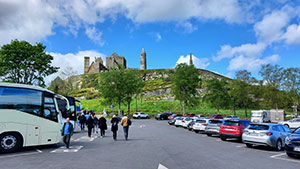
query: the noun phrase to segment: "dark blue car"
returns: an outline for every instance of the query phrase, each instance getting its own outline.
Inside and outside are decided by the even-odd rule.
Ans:
[[[286,137],[285,142],[285,149],[286,153],[288,156],[293,157],[297,155],[300,156],[300,128],[297,128],[297,129]]]

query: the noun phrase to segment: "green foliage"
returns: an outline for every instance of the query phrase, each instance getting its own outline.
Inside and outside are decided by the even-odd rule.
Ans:
[[[211,104],[211,106],[216,108],[218,112],[219,112],[221,108],[224,109],[228,108],[231,102],[228,91],[228,82],[224,79],[218,80],[220,79],[213,78],[207,82],[207,88],[208,90],[203,98],[203,100]]]
[[[134,72],[129,70],[125,70],[124,68],[121,68],[117,69],[111,69],[107,72],[101,73],[101,80],[98,87],[99,89],[100,94],[105,100],[104,102],[107,104],[118,104],[119,114],[122,101],[123,102],[128,103],[128,110],[130,107],[130,103],[133,96],[139,94],[141,91],[144,84],[143,83],[141,78],[138,74]]]
[[[199,94],[197,90],[201,83],[200,75],[198,70],[193,66],[189,66],[186,64],[180,64],[176,66],[175,71],[172,77],[172,92],[175,97],[175,99],[181,101],[179,102],[183,104],[182,108],[182,112],[184,115],[185,109],[185,105],[189,105],[193,106],[198,104],[199,102]]]
[[[51,55],[47,54],[45,50],[46,46],[43,46],[40,42],[33,45],[25,41],[14,40],[9,44],[3,45],[0,50],[0,75],[4,81],[16,83],[28,84],[33,85],[38,85],[44,87],[45,85],[44,79],[45,77],[57,72],[58,68],[50,65],[53,59]]]

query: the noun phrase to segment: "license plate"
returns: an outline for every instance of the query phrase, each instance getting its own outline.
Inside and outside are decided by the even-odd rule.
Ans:
[[[258,136],[258,133],[250,133],[251,136]]]
[[[300,147],[294,147],[294,151],[296,151],[300,152]]]

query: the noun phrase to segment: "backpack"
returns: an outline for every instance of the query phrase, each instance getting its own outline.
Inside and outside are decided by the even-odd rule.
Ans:
[[[132,123],[132,122],[128,117],[127,125],[128,124],[129,127]]]

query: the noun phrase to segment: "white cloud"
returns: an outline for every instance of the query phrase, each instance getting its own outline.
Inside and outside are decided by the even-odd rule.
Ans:
[[[244,44],[240,46],[236,47],[232,47],[229,45],[227,45],[221,46],[221,50],[219,52],[218,50],[217,56],[214,56],[213,59],[215,61],[219,61],[225,58],[230,58],[241,55],[245,55],[251,57],[260,56],[265,49],[266,47],[266,45],[262,43],[257,43],[259,44]]]
[[[283,39],[284,39],[286,44],[300,44],[300,25],[299,25],[294,24],[290,25],[287,29],[286,33],[283,35]]]
[[[160,33],[156,33],[155,37],[156,35],[156,41],[160,41],[162,39],[162,35],[161,37]]]
[[[248,43],[235,47],[229,45],[225,45],[221,46],[221,48],[213,58],[214,61],[219,61],[223,59],[230,59],[229,65],[227,69],[232,71],[233,70],[245,69],[253,71],[257,70],[262,64],[275,63],[280,60],[280,56],[276,54],[267,57],[263,57],[264,51],[274,43],[278,43],[284,40],[288,44],[296,43],[300,43],[300,29],[295,25],[289,25],[291,21],[296,15],[295,11],[299,7],[292,7],[287,5],[278,10],[272,11],[264,16],[261,21],[254,24],[254,30],[256,34],[257,39],[257,43],[252,44]],[[287,26],[287,32],[284,31]]]
[[[49,1],[41,0],[29,0],[25,1],[15,0],[0,0],[0,45],[8,43],[13,39],[25,40],[31,42],[41,41],[49,36],[54,34],[53,28],[61,26],[67,29],[62,31],[76,36],[79,29],[82,28],[87,32],[87,36],[101,45],[102,45],[101,30],[94,31],[94,28],[97,23],[101,23],[108,19],[116,20],[119,15],[122,15],[136,23],[140,23],[164,21],[172,21],[184,23],[183,25],[187,32],[195,31],[197,28],[187,21],[191,19],[204,20],[223,20],[228,23],[239,23],[243,21],[244,12],[240,7],[237,0],[196,0],[192,1],[180,0],[97,0],[77,0],[71,3],[67,0],[53,0]]]
[[[260,68],[261,65],[269,63],[274,63],[278,61],[279,61],[280,58],[279,55],[274,55],[263,58],[257,57],[248,57],[243,55],[239,55],[231,60],[229,64],[228,70],[233,71],[231,70],[248,69],[246,70],[254,71]]]
[[[86,32],[85,32],[88,37],[92,40],[97,43],[101,46],[105,45],[104,44],[104,42],[102,40],[101,35],[102,37],[102,32],[97,31],[95,27],[95,26],[91,27],[86,28]]]
[[[196,56],[192,55],[192,58],[194,66],[197,68],[205,69],[208,65],[209,67],[210,62],[209,64],[209,59],[207,58],[197,58]],[[184,56],[182,56],[184,55],[180,56],[176,63],[176,65],[182,63],[184,63],[189,64],[190,62],[190,55]]]
[[[270,14],[265,15],[263,19],[259,22],[254,25],[254,29],[259,42],[267,44],[270,44],[274,42],[280,41],[282,36],[284,32],[283,28],[287,26],[294,15],[292,11],[293,10],[292,8],[287,6],[288,7],[284,7],[279,11],[274,11]]]
[[[83,74],[84,72],[84,58],[85,56],[89,56],[91,59],[91,63],[95,57],[102,57],[102,60],[105,61],[106,55],[102,53],[100,53],[96,51],[90,50],[86,50],[88,51],[80,51],[77,53],[66,53],[68,54],[54,53],[50,52],[49,54],[54,57],[52,64],[52,65],[60,68],[58,72],[63,71],[68,68],[71,67],[72,67],[74,71],[75,71],[79,74]],[[59,74],[57,72],[56,74],[46,77],[46,83],[50,84],[49,83]]]

